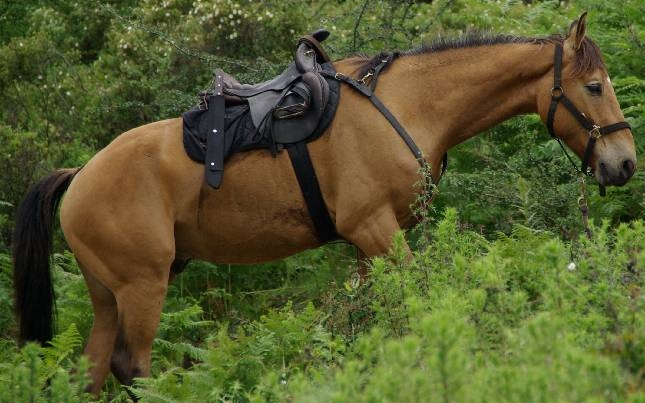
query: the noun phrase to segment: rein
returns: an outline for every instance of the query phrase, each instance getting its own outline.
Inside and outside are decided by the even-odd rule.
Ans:
[[[587,176],[593,177],[593,172],[589,164],[594,147],[598,139],[605,135],[624,129],[631,129],[631,126],[625,121],[619,122],[605,126],[599,126],[591,119],[577,109],[571,100],[567,97],[561,84],[563,48],[558,42],[555,46],[554,65],[554,82],[551,92],[551,102],[548,113],[547,120],[547,127],[550,134],[558,143],[573,166],[575,171]],[[575,163],[563,144],[561,139],[556,136],[554,128],[554,119],[557,108],[560,103],[563,105],[588,133],[589,137],[585,149],[580,170],[577,168]],[[604,186],[599,184],[599,188],[601,196],[605,195],[606,191]]]

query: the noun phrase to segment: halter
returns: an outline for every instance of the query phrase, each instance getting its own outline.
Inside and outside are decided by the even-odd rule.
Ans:
[[[551,90],[551,102],[547,119],[547,127],[551,136],[557,140],[564,152],[576,171],[578,170],[570,155],[566,150],[560,138],[556,136],[554,129],[554,119],[557,107],[560,102],[587,131],[589,136],[582,161],[581,167],[579,171],[583,174],[589,176],[593,176],[592,170],[589,166],[590,159],[595,145],[598,139],[605,135],[624,129],[631,129],[630,124],[624,121],[601,127],[583,113],[578,110],[569,98],[565,95],[564,90],[561,84],[562,64],[563,48],[561,44],[557,43],[555,47],[554,68],[554,84]],[[600,185],[600,189],[601,195],[604,195],[604,186]]]

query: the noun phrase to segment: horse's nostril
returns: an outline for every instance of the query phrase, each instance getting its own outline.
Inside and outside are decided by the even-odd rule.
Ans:
[[[626,177],[631,177],[633,174],[635,169],[635,165],[633,161],[630,159],[628,159],[623,162],[623,172],[628,176]]]
[[[605,163],[604,162],[600,162],[599,165],[600,172],[603,172],[601,173],[606,174],[607,172],[607,168]]]

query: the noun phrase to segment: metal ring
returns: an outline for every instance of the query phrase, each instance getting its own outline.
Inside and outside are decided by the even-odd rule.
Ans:
[[[551,92],[552,98],[558,99],[564,96],[564,91],[562,87],[560,86],[555,86],[551,88]]]

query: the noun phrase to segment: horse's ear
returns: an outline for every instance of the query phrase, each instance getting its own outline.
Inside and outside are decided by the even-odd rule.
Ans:
[[[578,20],[574,21],[570,26],[566,41],[572,45],[573,50],[578,51],[580,48],[584,39],[586,31],[586,20],[587,12],[585,11]]]

